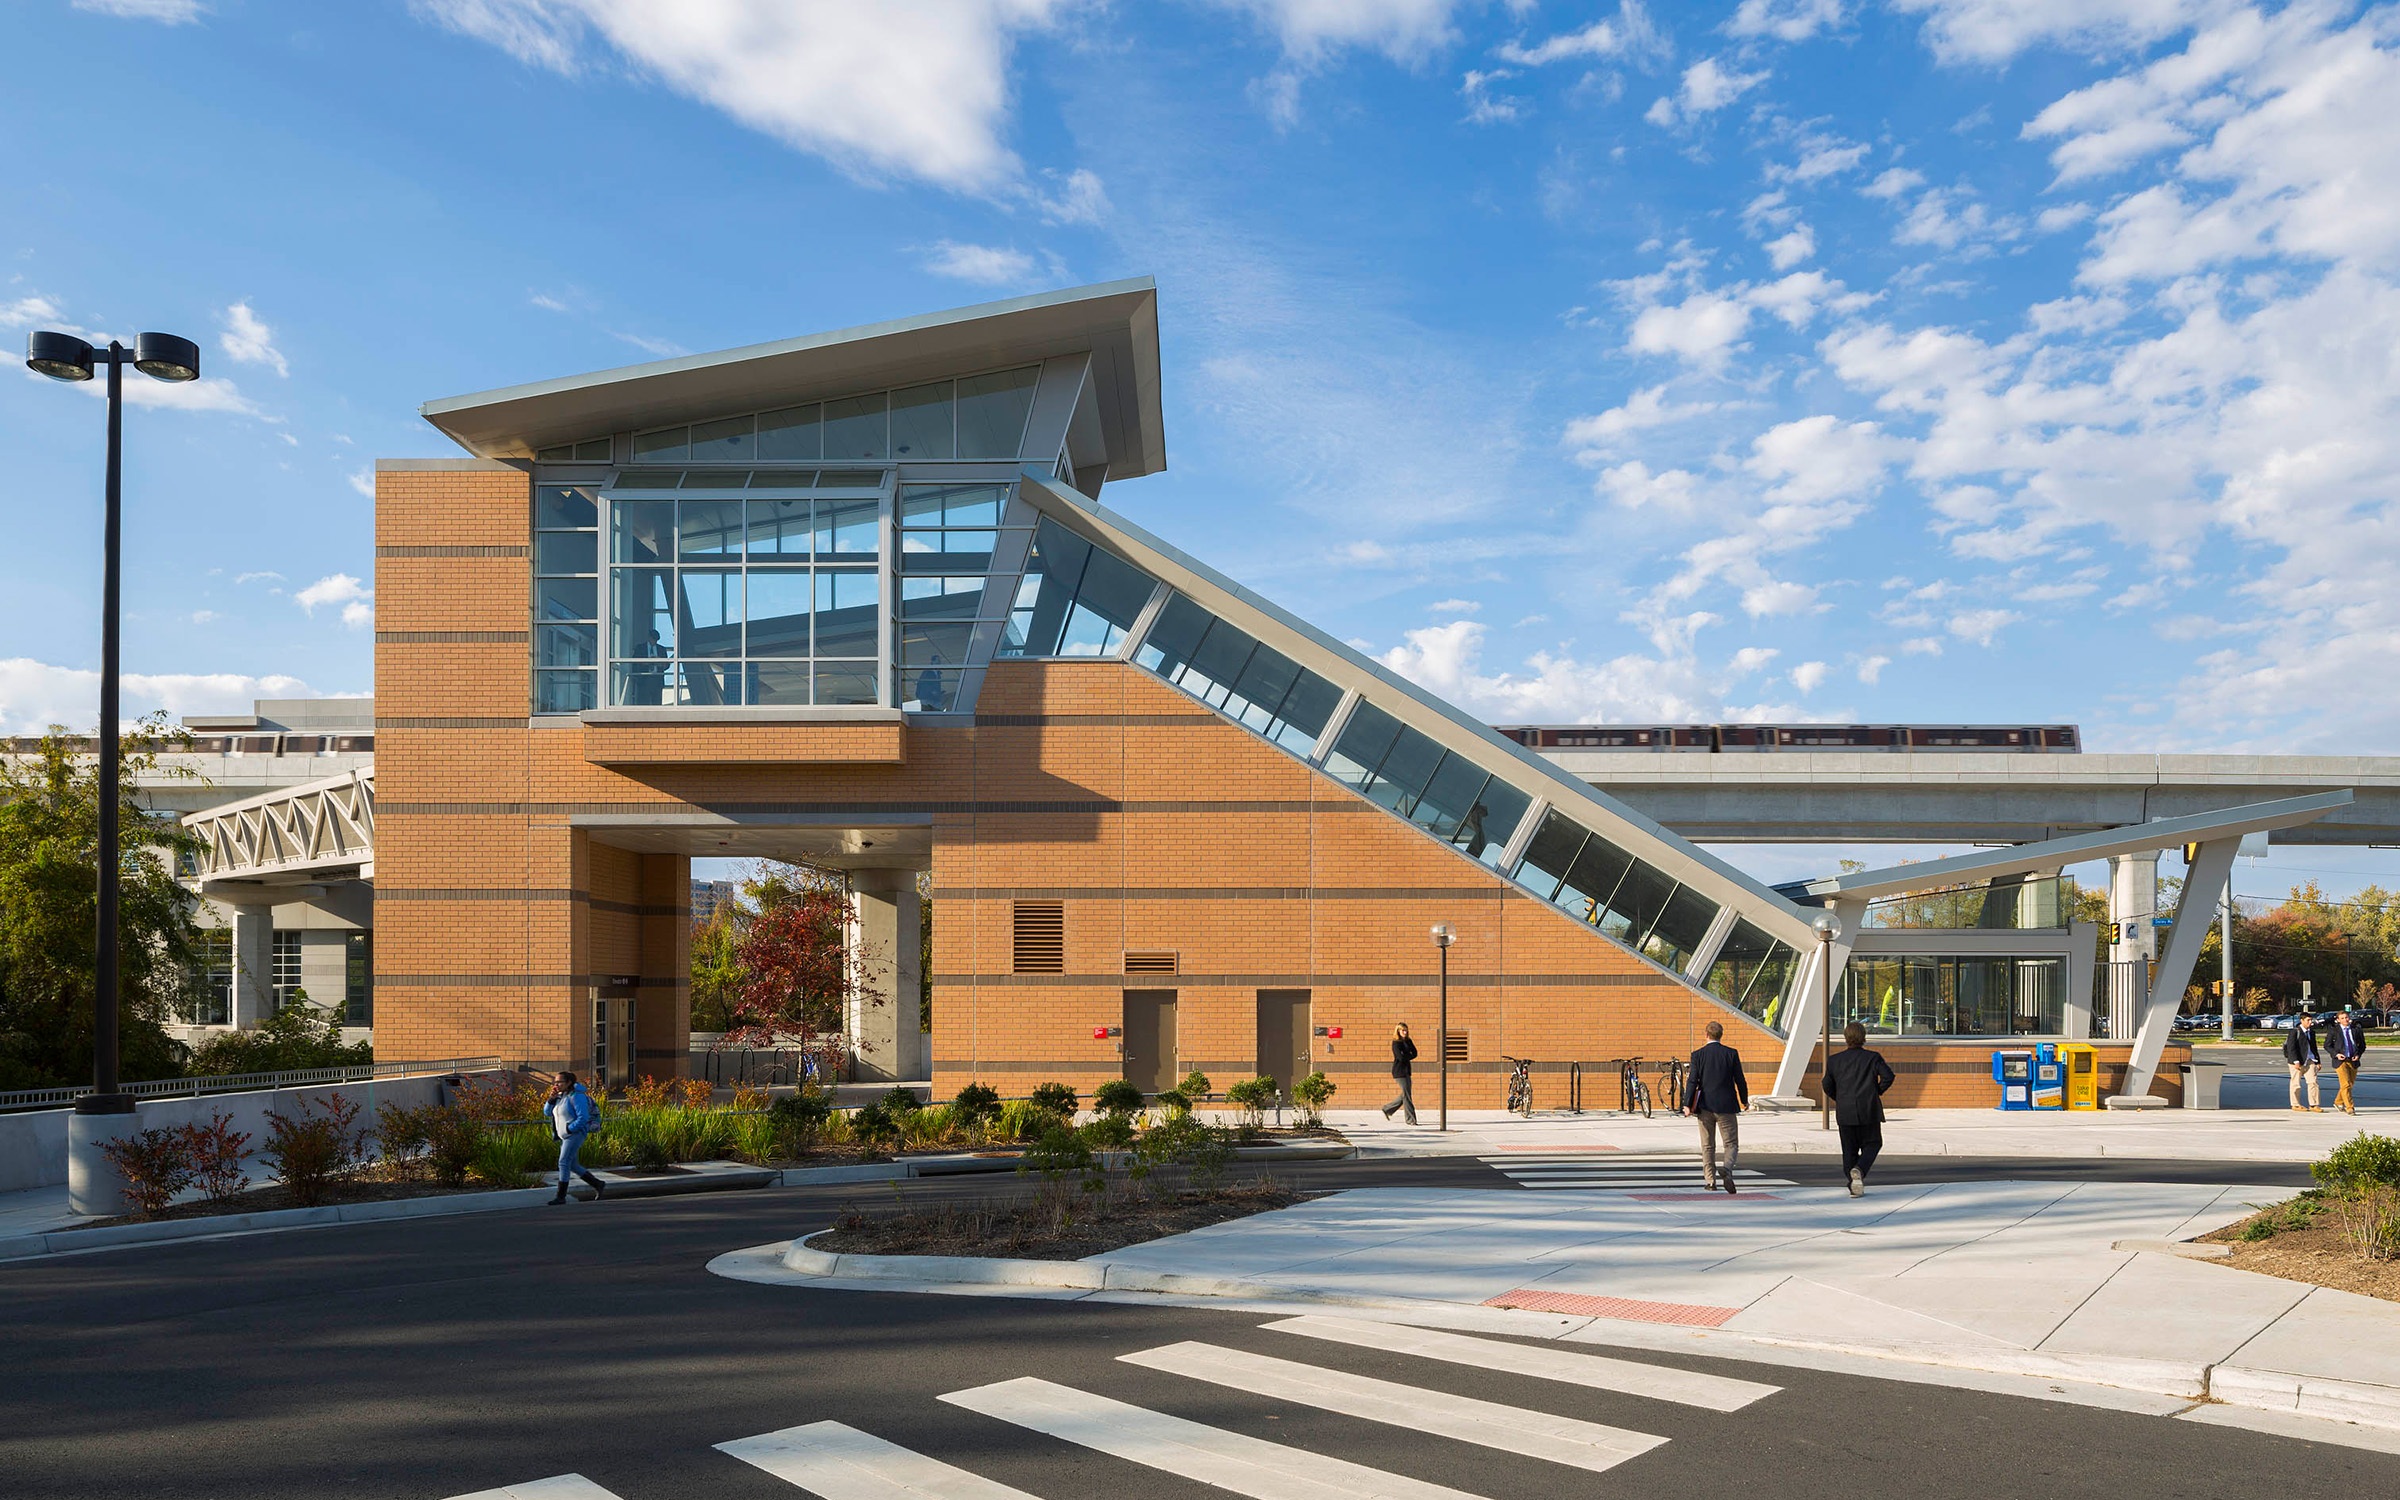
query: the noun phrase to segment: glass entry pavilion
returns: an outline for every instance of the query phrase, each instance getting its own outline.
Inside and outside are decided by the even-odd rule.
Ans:
[[[430,403],[425,417],[473,456],[379,466],[379,1046],[400,1056],[484,1053],[587,1066],[607,1036],[614,1067],[672,1072],[688,1050],[688,859],[768,854],[850,871],[889,1003],[861,1018],[870,1070],[1019,1091],[1036,1081],[1323,1069],[1369,1093],[1396,1021],[1432,1036],[1436,922],[1449,922],[1455,1102],[1496,1106],[1511,1055],[1542,1065],[1688,1052],[1705,1020],[1722,1020],[1766,1091],[1792,1026],[1813,1032],[1813,915],[1099,504],[1102,488],[1165,468],[1154,289],[1145,279]],[[933,874],[932,1032],[915,1033],[916,886]]]

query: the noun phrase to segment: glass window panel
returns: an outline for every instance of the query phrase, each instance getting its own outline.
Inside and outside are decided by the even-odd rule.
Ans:
[[[596,673],[588,671],[549,670],[535,672],[535,713],[574,713],[596,707]]]
[[[761,469],[752,471],[750,485],[752,491],[771,489],[806,489],[816,484],[816,471],[811,469]]]
[[[957,382],[957,452],[962,459],[1013,459],[1018,456],[1039,373],[1039,366],[963,378]]]
[[[684,662],[677,663],[676,672],[681,694],[676,701],[687,705],[707,707],[742,704],[746,673],[740,662]]]
[[[1407,817],[1417,799],[1440,768],[1446,752],[1423,734],[1402,726],[1392,746],[1365,789],[1369,798]]]
[[[864,571],[819,571],[815,576],[815,655],[828,657],[875,656],[880,648],[878,625],[879,604],[876,574]]]
[[[619,706],[657,706],[677,700],[667,696],[667,685],[673,665],[665,661],[616,663],[611,672],[611,704]]]
[[[2014,1033],[2014,980],[2012,960],[1963,958],[1954,961],[1956,973],[1956,1019],[1962,1033],[1981,1036],[2006,1036]]]
[[[612,493],[627,490],[671,490],[677,488],[682,478],[682,471],[678,469],[629,469],[619,471],[608,487]]]
[[[648,461],[680,460],[687,457],[689,449],[688,428],[679,426],[634,434],[632,454],[637,462]]]
[[[542,486],[537,488],[537,529],[587,529],[597,527],[597,505],[593,489],[587,486]]]
[[[1277,720],[1278,710],[1300,674],[1297,665],[1270,648],[1260,645],[1255,647],[1233,686],[1229,709],[1237,721],[1264,734]]]
[[[1682,886],[1670,898],[1645,942],[1644,951],[1655,960],[1680,972],[1697,950],[1718,912],[1718,903],[1688,886]]]
[[[962,485],[948,488],[944,514],[945,524],[954,527],[995,527],[1000,523],[1006,496],[1006,485]]]
[[[612,440],[604,437],[576,442],[574,456],[577,461],[594,461],[607,462],[612,456]]]
[[[879,700],[878,668],[871,662],[838,662],[818,661],[815,667],[814,702],[824,705],[871,704]]]
[[[811,405],[761,413],[757,417],[757,457],[767,460],[816,460],[823,456],[820,407]]]
[[[966,661],[968,642],[973,628],[971,623],[955,622],[914,622],[906,625],[901,634],[901,662],[904,667],[913,668],[925,666],[958,666]]]
[[[679,655],[686,657],[734,657],[742,654],[743,576],[739,571],[686,568],[680,573],[681,616],[678,622]]]
[[[717,468],[685,470],[680,488],[685,491],[702,491],[706,492],[739,491],[745,488],[749,475],[747,470]]]
[[[1557,897],[1575,856],[1587,837],[1586,830],[1554,809],[1545,816],[1526,848],[1513,877],[1545,901]]]
[[[786,662],[765,661],[748,663],[748,702],[760,705],[807,705],[810,700],[810,669],[808,661]]]
[[[1609,902],[1634,866],[1632,857],[1596,833],[1586,838],[1553,899],[1555,903],[1591,925],[1607,931]]]
[[[745,415],[692,425],[690,432],[690,458],[697,461],[745,460],[757,456],[753,416]]]
[[[885,475],[881,470],[829,470],[821,471],[817,481],[819,488],[848,489],[881,489]]]
[[[871,501],[820,502],[816,503],[816,552],[819,557],[836,556],[872,557],[879,551],[881,526],[878,503]]]
[[[1244,633],[1220,620],[1214,620],[1194,651],[1179,681],[1181,685],[1214,708],[1226,705],[1232,683],[1247,664],[1257,644]]]
[[[901,581],[903,619],[911,621],[954,620],[972,621],[978,617],[984,595],[985,579],[981,576],[956,576],[952,577],[908,577]]]
[[[1473,809],[1480,804],[1480,795],[1490,776],[1479,766],[1453,753],[1446,753],[1411,809],[1411,820],[1436,837],[1453,842]]]
[[[674,655],[673,571],[666,569],[627,568],[613,570],[611,656],[618,659],[662,658]]]
[[[1291,752],[1304,758],[1313,754],[1324,729],[1341,700],[1342,693],[1338,686],[1303,670],[1291,693],[1287,695],[1279,721],[1269,732],[1269,737]]]
[[[814,587],[809,573],[801,569],[764,569],[753,567],[748,575],[747,596],[748,624],[746,654],[752,657],[802,657],[810,654],[810,619],[813,613]]]
[[[884,460],[891,456],[885,393],[826,402],[823,409],[824,457],[833,461]]]
[[[2064,984],[2063,961],[2055,958],[2029,959],[2015,959],[2015,1026],[2021,1034],[2057,1034],[2063,1030]]]
[[[899,390],[891,393],[891,456],[902,461],[946,461],[954,456],[952,393],[951,382],[945,381]]]
[[[1362,701],[1355,708],[1325,763],[1325,769],[1339,781],[1355,790],[1363,790],[1400,732],[1398,723],[1373,705]]]
[[[812,509],[810,501],[797,499],[752,500],[745,503],[749,555],[754,560],[766,559],[805,560],[811,551]]]
[[[688,500],[681,502],[678,533],[681,558],[686,559],[739,559],[743,553],[744,502],[737,500]]]
[[[903,673],[903,708],[910,711],[939,712],[955,709],[962,672],[956,669],[939,669],[928,667]]]
[[[674,501],[627,501],[619,500],[612,505],[611,560],[622,563],[655,563],[672,561],[673,555]]]
[[[1083,539],[1046,518],[1038,523],[1016,609],[1024,615],[1022,655],[1055,656],[1076,583],[1089,559],[1091,548]]]
[[[942,526],[948,487],[910,485],[901,487],[897,502],[898,523],[904,530],[919,529],[936,529]]]
[[[1676,889],[1676,881],[1649,866],[1636,860],[1608,902],[1608,910],[1601,923],[1603,932],[1639,949],[1665,910]]]
[[[1530,805],[1531,797],[1496,776],[1488,781],[1450,838],[1466,855],[1489,867],[1496,867],[1509,841]]]
[[[1060,635],[1059,656],[1104,656],[1112,653],[1153,592],[1152,580],[1126,563],[1096,548],[1091,550],[1075,595],[1075,604]]]
[[[545,620],[595,620],[598,615],[597,604],[598,584],[596,578],[544,578],[537,583],[536,609],[538,617]]]
[[[916,530],[902,532],[901,543],[903,554],[957,554],[988,558],[996,543],[996,532],[989,530]]]
[[[544,625],[535,630],[535,663],[541,667],[589,667],[598,664],[598,626],[592,625]]]
[[[1214,621],[1213,616],[1181,594],[1171,594],[1136,655],[1139,664],[1173,682]]]
[[[573,445],[569,444],[538,449],[536,455],[537,462],[562,462],[571,461],[573,457]]]
[[[591,574],[597,572],[598,538],[596,532],[537,534],[535,545],[536,572],[543,574]]]

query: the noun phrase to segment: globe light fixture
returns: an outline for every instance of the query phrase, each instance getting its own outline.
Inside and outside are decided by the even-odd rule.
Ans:
[[[1447,952],[1456,939],[1456,929],[1446,921],[1431,925],[1430,935],[1440,957],[1440,980],[1437,1040],[1437,1069],[1440,1131],[1447,1132],[1447,1075],[1449,1030],[1447,1024]]]

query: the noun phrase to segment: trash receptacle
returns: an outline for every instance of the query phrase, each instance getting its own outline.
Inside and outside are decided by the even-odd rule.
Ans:
[[[2101,1107],[2096,1047],[2090,1043],[2063,1043],[2059,1049],[2065,1072],[2065,1107],[2070,1110],[2098,1111]]]
[[[2218,1110],[2221,1080],[2226,1065],[2222,1062],[2196,1060],[2182,1066],[2184,1088],[2182,1108]]]

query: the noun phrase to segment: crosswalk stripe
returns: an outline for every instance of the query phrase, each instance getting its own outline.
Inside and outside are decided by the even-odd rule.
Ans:
[[[1024,1492],[942,1462],[835,1421],[822,1421],[716,1445],[717,1449],[827,1500],[1034,1500]]]
[[[1266,1329],[1374,1349],[1668,1401],[1721,1412],[1735,1411],[1781,1389],[1775,1386],[1579,1352],[1506,1342],[1406,1325],[1308,1315],[1264,1324]]]
[[[1463,1492],[1304,1450],[1261,1440],[1028,1376],[943,1395],[940,1400],[1107,1454],[1260,1500],[1475,1500]]]
[[[615,1494],[578,1474],[571,1473],[540,1480],[520,1483],[455,1497],[451,1500],[620,1500]]]
[[[1603,1471],[1667,1442],[1663,1437],[1337,1371],[1204,1343],[1188,1341],[1119,1356],[1123,1361],[1248,1392],[1593,1471]]]

